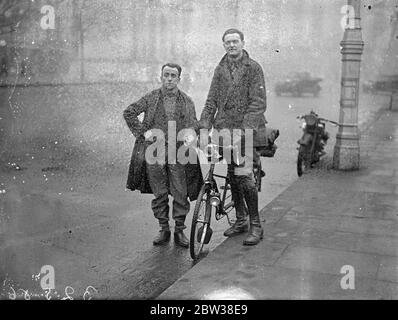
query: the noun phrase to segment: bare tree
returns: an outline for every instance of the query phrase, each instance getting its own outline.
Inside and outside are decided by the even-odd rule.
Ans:
[[[108,38],[116,31],[120,30],[118,4],[116,1],[96,0],[73,0],[73,11],[75,28],[79,36],[78,43],[79,43],[80,73],[80,78],[83,82],[85,78],[85,64],[84,62],[85,58],[84,49],[86,36],[90,35],[95,37],[99,35],[104,38]]]
[[[0,35],[9,34],[18,31],[23,31],[29,28],[29,22],[36,18],[40,16],[40,10],[36,6],[31,0],[20,0],[16,1],[10,0],[0,0]]]

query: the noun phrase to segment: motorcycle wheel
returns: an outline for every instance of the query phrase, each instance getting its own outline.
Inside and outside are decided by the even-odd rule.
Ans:
[[[306,150],[305,146],[300,145],[298,154],[297,163],[297,173],[299,177],[301,177],[303,173],[305,165],[306,159]]]

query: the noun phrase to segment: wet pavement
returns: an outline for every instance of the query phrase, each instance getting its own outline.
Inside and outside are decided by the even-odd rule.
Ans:
[[[359,171],[339,171],[316,168],[295,182],[262,210],[260,216],[266,220],[263,241],[252,247],[241,246],[245,235],[236,236],[225,241],[158,297],[158,299],[221,299],[232,296],[237,299],[398,299],[398,293],[398,164],[398,113],[383,108],[362,133],[360,143],[361,161]]]
[[[72,111],[67,109],[61,119],[66,119],[75,125],[73,131],[69,124],[62,127],[70,135],[61,139],[51,135],[57,123],[50,126],[45,139],[23,146],[25,151],[18,150],[21,146],[6,141],[7,148],[13,151],[9,157],[3,152],[0,187],[0,299],[16,297],[22,299],[29,293],[32,298],[47,298],[39,283],[44,274],[39,273],[44,265],[54,266],[56,288],[48,295],[54,299],[69,297],[80,299],[90,297],[110,299],[151,299],[156,297],[194,266],[187,250],[176,247],[173,242],[163,247],[153,247],[152,239],[159,230],[150,208],[151,196],[125,190],[126,173],[133,142],[121,116],[124,104],[118,102],[118,109],[104,113],[116,124],[110,132],[100,121],[76,122],[78,115],[67,118]],[[337,109],[333,107],[322,109],[330,100],[330,92],[316,99],[296,98],[270,96],[267,118],[271,125],[281,129],[281,135],[277,142],[279,148],[274,159],[263,159],[263,167],[268,175],[264,179],[259,203],[262,208],[276,197],[297,179],[295,169],[296,141],[302,133],[294,117],[313,108],[326,118],[337,119]],[[26,124],[30,116],[42,128],[47,124],[33,114],[40,106],[34,106],[28,115],[21,106],[27,103],[29,95],[24,91],[18,95],[21,109],[12,129],[26,128],[25,135],[35,128]],[[364,96],[366,107],[360,113],[361,127],[366,127],[366,120],[376,115],[385,98],[381,96]],[[227,225],[225,220],[217,223],[212,241],[211,251],[226,239],[221,235]],[[336,129],[330,127],[331,138],[327,150],[331,152]],[[69,96],[60,87],[57,94]],[[83,118],[96,113],[85,111]],[[192,213],[187,218],[188,233]],[[100,119],[105,114],[97,114],[94,119]],[[94,92],[88,95],[90,102]],[[7,114],[3,105],[2,114]],[[200,112],[200,101],[196,107]],[[76,97],[71,103],[77,103]],[[26,95],[26,102],[21,96]]]

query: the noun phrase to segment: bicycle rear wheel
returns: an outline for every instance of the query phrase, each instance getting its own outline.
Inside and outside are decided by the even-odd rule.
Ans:
[[[197,260],[202,252],[204,245],[208,243],[210,239],[211,235],[210,221],[211,215],[212,207],[210,203],[210,186],[204,185],[201,189],[196,202],[192,220],[191,230],[190,237],[190,255],[193,260]]]

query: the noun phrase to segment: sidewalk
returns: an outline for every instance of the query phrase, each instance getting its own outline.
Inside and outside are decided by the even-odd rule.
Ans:
[[[366,131],[362,133],[360,142],[361,170],[348,172],[329,170],[315,170],[299,179],[263,209],[260,215],[265,227],[264,240],[256,246],[251,247],[241,246],[245,235],[229,238],[191,269],[181,278],[159,296],[158,299],[204,299],[208,298],[225,299],[232,297],[238,299],[252,298],[257,299],[398,299],[398,155],[398,113],[384,110],[375,118],[375,122],[367,127]],[[355,289],[342,289],[341,282],[347,271],[341,273],[342,267],[347,265],[352,266],[355,273],[354,282]]]

